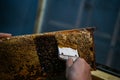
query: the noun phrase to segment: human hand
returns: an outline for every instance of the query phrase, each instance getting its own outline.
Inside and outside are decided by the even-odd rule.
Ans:
[[[74,63],[72,59],[73,58],[69,58],[66,63],[66,78],[69,80],[91,80],[91,76],[90,69],[91,69],[89,65],[84,59],[80,58],[78,58]]]
[[[13,35],[6,33],[0,33],[0,39],[3,38],[7,37],[11,37]]]
[[[13,35],[6,33],[0,33],[0,39],[3,38],[11,37]],[[0,40],[1,43],[3,41],[1,40]]]

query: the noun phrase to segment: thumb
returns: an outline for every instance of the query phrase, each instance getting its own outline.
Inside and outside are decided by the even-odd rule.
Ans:
[[[72,58],[68,58],[67,62],[66,63],[66,68],[67,68],[71,67],[73,63],[73,59]]]
[[[69,71],[70,68],[73,64],[73,59],[72,58],[68,58],[68,60],[66,62],[66,78],[68,78],[68,76],[70,69]]]

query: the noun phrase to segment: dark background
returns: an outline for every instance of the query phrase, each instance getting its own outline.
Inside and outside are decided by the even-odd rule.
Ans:
[[[4,32],[11,33],[14,35],[28,34],[33,33],[34,25],[37,12],[38,0],[0,0],[0,32]]]

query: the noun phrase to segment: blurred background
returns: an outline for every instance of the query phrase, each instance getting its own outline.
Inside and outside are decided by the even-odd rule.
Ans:
[[[95,34],[94,32],[95,40],[96,58],[97,68],[110,73],[120,76],[120,60],[119,62],[120,56],[120,0],[0,0],[0,32],[8,33],[12,33],[14,35],[20,35],[37,33],[44,32],[54,31],[71,29],[78,28],[92,27],[96,27]]]

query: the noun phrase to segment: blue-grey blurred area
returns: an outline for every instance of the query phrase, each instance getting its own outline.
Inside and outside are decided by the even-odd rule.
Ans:
[[[11,33],[14,35],[29,34],[33,33],[33,32],[35,21],[36,16],[37,12],[38,0],[0,0],[0,32]]]
[[[42,28],[41,32],[46,32],[59,30],[72,29],[77,28],[92,27],[96,27],[95,34],[94,32],[95,40],[96,58],[96,62],[110,67],[110,68],[115,69],[120,71],[120,64],[119,60],[120,56],[120,0],[48,0],[46,3],[45,15],[44,16]]]

